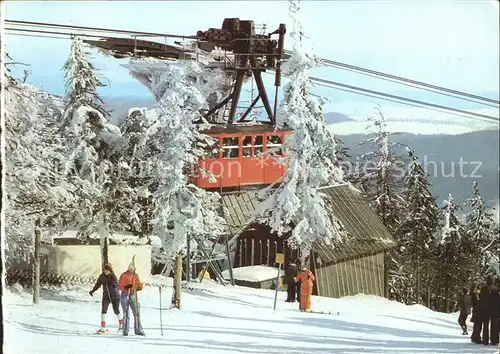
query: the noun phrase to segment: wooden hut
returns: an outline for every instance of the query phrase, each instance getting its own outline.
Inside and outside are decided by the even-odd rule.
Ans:
[[[339,297],[361,293],[382,296],[386,295],[386,272],[384,259],[386,251],[396,246],[396,243],[377,215],[371,208],[365,198],[346,184],[321,188],[321,192],[325,195],[326,207],[340,222],[346,231],[345,242],[332,245],[326,245],[318,242],[314,246],[310,256],[308,265],[316,276],[314,294],[329,297]],[[292,250],[286,243],[287,236],[279,237],[271,232],[268,226],[250,222],[259,204],[257,191],[241,192],[223,195],[223,201],[226,211],[225,217],[229,225],[232,236],[230,246],[235,253],[234,267],[257,265],[275,265],[276,253],[284,253],[286,264],[298,256],[298,250]]]

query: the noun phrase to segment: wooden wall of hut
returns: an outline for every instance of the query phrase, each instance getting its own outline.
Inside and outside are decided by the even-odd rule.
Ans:
[[[314,263],[314,272],[316,276],[316,281],[317,291],[321,296],[337,298],[345,296],[360,294],[367,294],[380,296],[384,296],[384,253],[382,252],[377,254],[349,260],[344,262],[323,266]]]
[[[280,237],[275,233],[271,233],[267,226],[258,224],[253,224],[246,229],[237,239],[236,246],[235,258],[233,267],[241,267],[257,265],[261,265],[276,266],[276,253],[284,253],[284,258],[285,266],[291,261],[295,260],[299,255],[299,249],[292,250],[285,242],[289,235],[284,235]]]

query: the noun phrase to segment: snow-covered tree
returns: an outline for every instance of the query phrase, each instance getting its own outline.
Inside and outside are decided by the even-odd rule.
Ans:
[[[129,187],[136,190],[135,199],[131,199],[129,205],[123,205],[128,210],[134,210],[138,218],[138,223],[133,229],[127,230],[140,235],[152,235],[152,213],[154,206],[153,192],[157,190],[158,182],[152,172],[154,169],[154,160],[152,157],[160,151],[149,140],[158,132],[158,123],[156,110],[149,110],[146,108],[131,108],[124,120],[120,122],[119,127],[125,141],[123,155],[123,161],[128,168],[124,169],[121,176],[126,179]]]
[[[136,198],[137,190],[127,185],[130,169],[123,157],[126,143],[118,127],[108,122],[106,110],[96,91],[102,85],[96,76],[94,67],[90,61],[90,54],[84,50],[81,39],[75,38],[72,45],[70,56],[63,69],[66,73],[67,85],[66,104],[62,121],[61,136],[66,140],[65,163],[65,172],[77,188],[78,194],[76,207],[74,211],[75,220],[72,226],[78,230],[78,237],[87,238],[93,234],[99,234],[101,241],[102,261],[107,262],[107,240],[109,233],[116,230],[125,231],[138,228],[141,222],[133,203]]]
[[[361,156],[360,160],[361,164],[354,173],[351,180],[355,186],[360,188],[369,201],[372,208],[378,215],[383,223],[396,240],[400,241],[397,231],[399,229],[405,204],[404,199],[401,195],[404,182],[404,159],[398,151],[402,146],[397,142],[391,140],[393,134],[387,128],[387,124],[381,109],[376,107],[377,115],[368,119],[367,129],[375,129],[368,139],[360,144],[369,146],[371,151]],[[385,260],[388,276],[387,292],[397,295],[405,291],[402,280],[406,278],[407,272],[404,267],[404,259],[401,259],[400,254],[396,248],[387,253]]]
[[[91,56],[80,37],[76,36],[73,39],[69,56],[62,69],[65,73],[66,85],[66,107],[62,118],[63,122],[63,127],[66,127],[72,119],[74,113],[79,107],[84,106],[92,108],[98,111],[105,119],[109,118],[109,113],[105,108],[104,103],[97,93],[97,88],[106,86],[99,80],[96,74],[97,70],[91,62]]]
[[[433,287],[434,293],[438,293],[444,287],[445,311],[447,312],[451,310],[450,301],[463,287],[467,287],[469,284],[470,277],[467,259],[469,252],[469,246],[464,235],[463,225],[457,217],[456,213],[460,208],[454,201],[451,194],[443,202],[441,226],[436,234],[435,261],[437,272]]]
[[[148,139],[147,143],[153,165],[151,180],[156,184],[153,192],[153,232],[162,240],[166,264],[171,266],[175,257],[185,252],[188,234],[195,241],[202,243],[206,238],[216,238],[226,231],[225,221],[219,214],[221,202],[219,193],[208,192],[189,183],[189,173],[203,151],[198,144],[209,138],[198,131],[199,126],[193,123],[201,120],[200,111],[207,108],[207,86],[214,85],[209,79],[210,74],[201,63],[191,61],[165,62],[156,62],[151,60],[132,62],[129,67],[133,76],[146,85],[154,95],[160,105],[154,124],[155,131]],[[197,248],[195,243],[193,249]]]
[[[489,252],[488,256],[488,264],[489,268],[491,271],[491,273],[496,273],[496,277],[500,277],[500,247],[499,245],[496,251],[497,252],[493,251]],[[493,231],[493,235],[496,235],[497,238],[500,238],[500,223],[496,221],[496,225]]]
[[[402,212],[405,207],[404,198],[401,196],[405,173],[404,169],[405,165],[405,159],[398,153],[398,149],[401,148],[401,144],[390,140],[392,134],[389,132],[385,118],[380,108],[377,108],[377,116],[369,118],[369,124],[368,128],[375,128],[376,132],[364,143],[372,148],[372,152],[367,153],[361,156],[362,167],[358,174],[358,181],[367,198],[370,202],[372,207],[377,213],[391,234],[397,238],[397,231],[400,225]]]
[[[405,177],[405,185],[403,193],[407,207],[398,232],[401,238],[402,250],[401,255],[411,272],[412,281],[406,286],[414,290],[412,292],[415,300],[420,303],[423,288],[428,289],[429,285],[430,260],[434,237],[439,225],[439,221],[440,211],[430,191],[431,186],[428,180],[428,176],[418,159],[412,150],[408,149],[409,157],[411,161],[411,166]]]
[[[489,268],[490,260],[498,256],[500,249],[500,238],[498,232],[495,231],[495,222],[493,215],[485,204],[479,190],[478,182],[474,180],[473,187],[473,196],[465,201],[465,206],[471,209],[466,215],[465,222],[465,232],[467,236],[476,246],[478,251],[473,253],[477,258],[476,269],[478,278],[489,273],[493,273],[493,269]]]
[[[279,127],[286,125],[294,130],[290,143],[288,167],[281,184],[275,188],[272,186],[266,189],[267,199],[263,204],[261,212],[261,222],[267,223],[271,229],[281,235],[289,230],[292,222],[294,226],[288,241],[291,247],[300,247],[302,259],[308,256],[313,245],[317,241],[332,243],[342,241],[343,228],[339,221],[325,209],[324,197],[318,187],[343,183],[343,171],[339,165],[334,135],[328,130],[323,113],[323,100],[308,94],[311,88],[310,71],[321,63],[317,58],[305,52],[302,42],[302,26],[295,18],[297,10],[296,3],[291,0],[290,11],[295,24],[291,37],[295,39],[293,54],[282,66],[282,72],[290,78],[290,82],[284,88],[284,97],[280,105],[277,123]]]
[[[67,207],[73,203],[73,186],[67,183],[61,171],[60,164],[62,160],[63,143],[57,134],[58,127],[57,123],[61,115],[61,111],[55,102],[52,96],[28,84],[23,84],[6,74],[2,79],[5,97],[5,151],[7,158],[5,168],[5,223],[7,258],[7,264],[17,260],[30,260],[33,254],[35,221],[39,221],[40,226],[57,225],[67,213]]]
[[[64,130],[64,137],[67,141],[65,165],[65,172],[77,188],[78,194],[77,205],[74,210],[75,216],[75,221],[73,225],[78,230],[77,237],[86,238],[94,234],[99,234],[101,238],[102,256],[102,261],[107,263],[107,239],[110,232],[117,231],[127,231],[139,227],[141,221],[133,204],[137,194],[137,189],[129,187],[127,178],[130,169],[123,159],[125,142],[118,127],[106,121],[104,117],[99,111],[87,106],[81,106],[73,113],[73,118]]]
[[[349,153],[349,148],[345,147],[344,143],[338,136],[334,134],[334,138],[336,150],[336,160],[335,165],[341,167],[343,172],[343,177],[345,181],[348,181],[354,184],[356,183],[356,177],[353,173],[352,168],[351,168],[353,164],[351,159],[352,157]]]

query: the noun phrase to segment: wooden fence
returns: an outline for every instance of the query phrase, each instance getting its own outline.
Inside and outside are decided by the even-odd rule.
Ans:
[[[276,253],[284,253],[284,263],[285,265],[299,257],[299,249],[292,250],[286,243],[284,238],[268,234],[263,237],[254,233],[243,233],[238,239],[236,243],[236,249],[234,267],[240,267],[258,265],[262,265],[275,266],[276,257]]]

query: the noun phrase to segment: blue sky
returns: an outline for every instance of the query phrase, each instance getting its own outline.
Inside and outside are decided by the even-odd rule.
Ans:
[[[306,35],[310,38],[311,47],[317,55],[330,59],[498,99],[499,95],[499,10],[494,1],[484,0],[448,0],[375,1],[302,1],[300,15]],[[224,17],[238,17],[242,19],[252,19],[258,24],[267,24],[268,29],[273,30],[281,22],[286,23],[290,32],[292,28],[287,1],[156,1],[48,2],[8,1],[5,5],[5,19],[22,20],[178,34],[194,35],[196,31],[220,26]],[[31,63],[30,83],[56,93],[62,93],[64,83],[61,68],[67,56],[70,44],[69,40],[22,37],[6,34],[5,49],[15,60]],[[451,116],[334,90],[316,88],[315,92],[326,96],[330,101],[326,109],[358,117],[369,114],[375,103],[380,103],[389,116],[424,117],[455,119]],[[314,72],[316,76],[349,84],[465,109],[479,109],[475,105],[408,87],[333,68],[329,68]],[[112,85],[102,91],[103,96],[148,95],[147,90],[134,80],[120,64],[125,62],[95,54],[95,64]],[[483,111],[498,117],[498,109],[491,108]],[[292,39],[287,38],[286,49],[292,49]]]

